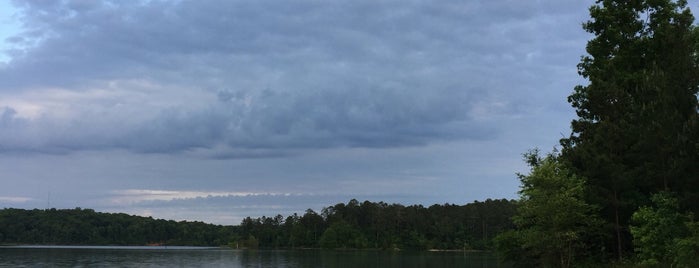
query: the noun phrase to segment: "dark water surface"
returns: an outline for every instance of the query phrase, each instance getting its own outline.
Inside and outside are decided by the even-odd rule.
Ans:
[[[49,246],[25,246],[23,247],[0,247],[0,267],[320,267],[358,267],[362,268],[375,267],[506,267],[498,264],[497,258],[488,253],[440,252],[342,251],[303,250],[236,250],[213,248],[183,247],[97,247],[89,246],[81,247]]]

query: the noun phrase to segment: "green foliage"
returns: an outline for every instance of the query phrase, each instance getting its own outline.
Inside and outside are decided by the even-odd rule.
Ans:
[[[684,224],[686,225],[688,231],[688,235],[684,237],[675,240],[673,251],[674,254],[673,263],[676,267],[699,267],[699,258],[696,256],[699,256],[699,222],[689,221]]]
[[[641,207],[633,214],[632,219],[633,224],[630,230],[633,236],[634,248],[636,252],[636,257],[640,263],[646,265],[654,265],[671,262],[675,240],[679,238],[684,232],[684,217],[679,212],[678,202],[672,193],[665,192],[661,192],[652,196],[653,207],[646,206]]]
[[[513,219],[517,227],[515,231],[504,233],[495,240],[499,243],[497,247],[505,258],[524,266],[561,267],[569,267],[577,260],[587,255],[590,245],[585,243],[596,231],[601,222],[597,215],[597,208],[587,203],[584,198],[586,192],[585,181],[581,178],[571,173],[558,159],[557,155],[551,154],[544,158],[539,158],[537,150],[524,155],[531,168],[530,175],[519,175],[522,185],[520,192],[521,199],[518,208],[517,214]]]
[[[590,84],[577,86],[568,99],[579,117],[571,122],[572,134],[561,141],[562,153],[541,158],[536,151],[524,156],[532,168],[530,175],[520,175],[522,187],[518,213],[514,220],[516,230],[503,233],[494,240],[501,255],[521,267],[566,267],[583,259],[589,265],[616,254],[619,264],[625,263],[622,258],[631,252],[632,244],[642,265],[668,265],[672,263],[681,267],[699,267],[695,259],[699,250],[699,226],[692,221],[682,224],[685,217],[680,211],[699,212],[699,164],[699,73],[699,30],[692,25],[694,18],[683,0],[598,0],[590,9],[591,19],[582,26],[595,37],[587,43],[587,53],[578,66],[579,74],[588,80]]]
[[[696,212],[699,210],[699,184],[696,179],[699,157],[696,146],[699,132],[697,93],[699,86],[699,70],[697,64],[697,34],[692,25],[694,19],[684,1],[655,0],[624,1],[620,0],[600,0],[590,8],[591,20],[584,24],[585,30],[596,36],[586,44],[588,55],[583,57],[578,67],[579,73],[589,81],[588,85],[577,86],[568,99],[579,117],[571,123],[572,135],[560,142],[563,146],[562,158],[577,174],[586,178],[590,194],[585,199],[601,208],[601,215],[607,226],[606,253],[617,255],[619,259],[631,250],[631,237],[628,226],[634,211],[640,206],[648,204],[653,193],[666,190],[678,193],[681,204]]]
[[[285,247],[294,248],[312,248],[317,247],[330,248],[425,249],[489,249],[492,245],[492,240],[498,233],[514,228],[510,218],[514,215],[516,205],[513,201],[489,199],[483,202],[476,201],[462,206],[449,204],[431,206],[427,208],[419,205],[405,206],[398,204],[391,204],[352,200],[345,204],[341,203],[323,209],[320,215],[310,209],[301,217],[295,215],[289,216],[281,225],[274,224],[266,217],[256,219],[246,218],[241,224],[242,237],[252,234],[260,239],[260,247],[265,248]],[[262,238],[273,232],[276,239],[268,240]]]
[[[156,220],[152,218],[127,215],[121,213],[117,214],[96,212],[90,209],[59,209],[35,210],[12,209],[0,209],[0,243],[11,244],[52,244],[75,245],[140,245],[153,244],[176,245],[211,246],[224,245],[233,240],[237,227],[216,225],[197,222]]]
[[[320,239],[320,246],[327,249],[344,248],[350,248],[361,249],[367,247],[368,241],[359,230],[351,226],[346,221],[339,221],[332,224],[323,234]]]
[[[514,267],[542,267],[537,253],[529,248],[524,247],[525,242],[524,233],[517,230],[509,230],[498,235],[495,239],[496,251],[501,259],[512,262]]]
[[[642,206],[633,214],[631,230],[637,260],[640,265],[651,266],[668,265],[672,264],[672,267],[699,267],[699,258],[699,223],[692,220],[692,216],[680,213],[678,201],[674,193],[667,192],[661,192],[652,196],[652,206]]]
[[[255,249],[259,248],[259,241],[255,236],[251,235],[249,235],[247,239],[243,242],[245,248],[251,249]]]
[[[0,243],[15,244],[79,244],[102,245],[141,245],[148,244],[213,246],[226,245],[235,248],[334,248],[421,249],[486,249],[490,247],[492,238],[499,233],[514,228],[511,219],[515,212],[514,201],[489,199],[483,202],[476,202],[460,206],[451,204],[433,205],[428,208],[418,205],[408,206],[352,200],[346,204],[341,203],[324,209],[321,215],[309,209],[301,217],[295,214],[285,218],[281,216],[253,218],[248,217],[242,220],[239,226],[222,226],[193,222],[177,222],[120,214],[98,213],[91,210],[31,210],[9,209],[0,210]]]

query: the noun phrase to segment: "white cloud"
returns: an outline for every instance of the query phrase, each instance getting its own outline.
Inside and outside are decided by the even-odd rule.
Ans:
[[[124,190],[116,190],[112,191],[113,196],[108,198],[110,203],[118,205],[125,205],[148,201],[171,201],[181,199],[209,198],[216,197],[244,197],[265,196],[269,196],[273,197],[278,196],[291,196],[302,195],[295,193],[285,193],[263,192],[242,192],[220,191],[190,191],[160,190],[138,189],[128,189]]]
[[[35,200],[32,198],[26,197],[8,196],[0,196],[0,202],[11,203],[24,203]]]

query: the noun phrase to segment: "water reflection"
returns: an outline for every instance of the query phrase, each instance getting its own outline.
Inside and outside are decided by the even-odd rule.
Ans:
[[[261,250],[255,251],[206,248],[168,248],[90,247],[0,247],[0,266],[19,267],[281,267],[326,267],[330,268],[357,267],[365,268],[370,267],[502,267],[492,255],[484,253],[444,252],[343,251],[299,250]]]

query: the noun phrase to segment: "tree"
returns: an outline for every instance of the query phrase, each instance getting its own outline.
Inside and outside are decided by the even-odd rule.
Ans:
[[[520,200],[517,214],[513,219],[517,229],[511,232],[506,233],[496,239],[500,251],[519,265],[528,266],[557,267],[570,267],[573,262],[584,256],[590,250],[588,242],[592,234],[596,233],[601,220],[596,216],[597,208],[587,203],[584,198],[586,189],[585,180],[581,177],[575,175],[560,161],[557,153],[552,153],[542,159],[535,150],[525,155],[525,159],[531,167],[530,175],[519,175],[521,181]]]
[[[318,245],[318,240],[325,228],[325,223],[323,218],[311,209],[307,209],[304,215],[300,219],[300,223],[305,227],[306,231],[306,235],[303,245],[308,246],[314,247]]]
[[[368,242],[367,240],[360,231],[343,220],[339,220],[328,227],[320,238],[320,247],[329,249],[340,248],[351,248],[360,249],[368,246]]]
[[[680,213],[677,199],[670,192],[661,192],[652,196],[653,206],[644,206],[638,209],[632,216],[632,225],[630,230],[633,236],[633,242],[637,257],[642,265],[657,265],[661,263],[670,263],[672,259],[675,241],[681,237],[686,232],[684,224],[685,220],[684,216]]]
[[[599,0],[590,9],[591,20],[584,24],[584,29],[596,36],[587,43],[588,55],[583,57],[578,67],[579,74],[588,80],[590,84],[577,86],[568,100],[576,111],[578,118],[572,121],[570,137],[562,140],[562,158],[575,173],[586,178],[591,191],[588,201],[601,207],[601,215],[605,221],[610,239],[606,244],[619,259],[631,249],[631,237],[628,226],[632,214],[639,206],[648,204],[653,193],[665,190],[680,192],[684,198],[684,203],[697,208],[696,202],[688,202],[699,186],[694,179],[697,169],[697,91],[699,84],[696,51],[697,42],[692,25],[694,19],[684,0],[675,1],[667,0]]]
[[[251,235],[250,235],[247,237],[249,238],[244,241],[244,246],[249,249],[257,249],[259,246],[259,241],[255,236]]]

